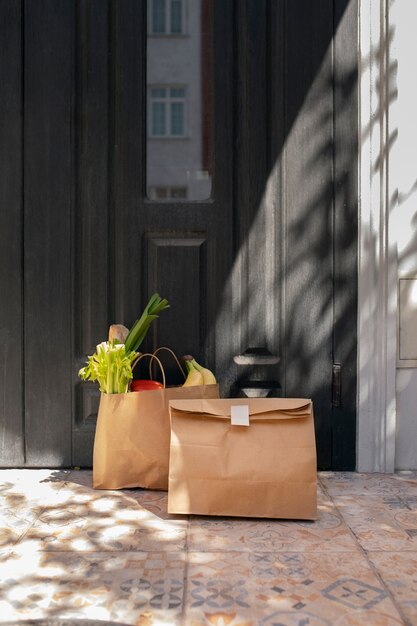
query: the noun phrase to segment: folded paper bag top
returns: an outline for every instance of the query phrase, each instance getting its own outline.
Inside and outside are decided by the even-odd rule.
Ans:
[[[174,513],[296,519],[315,519],[317,515],[317,486],[316,455],[312,401],[307,399],[246,398],[242,399],[203,400],[170,400],[171,430],[168,511]],[[249,426],[233,425],[231,419],[233,407],[247,407]]]
[[[170,401],[170,408],[176,411],[179,411],[185,415],[189,413],[194,417],[211,416],[230,420],[233,406],[248,406],[251,418],[257,420],[264,420],[289,419],[304,416],[312,416],[312,401],[308,399],[288,398],[251,398],[237,399],[233,398],[231,399],[216,399],[174,400]]]

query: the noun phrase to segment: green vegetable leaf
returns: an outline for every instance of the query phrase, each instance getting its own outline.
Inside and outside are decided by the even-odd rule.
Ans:
[[[143,312],[141,317],[134,323],[126,339],[125,344],[127,354],[131,351],[137,351],[144,339],[152,322],[159,317],[159,313],[170,306],[167,300],[160,297],[158,293],[154,293],[151,297]]]
[[[124,393],[128,391],[129,381],[133,378],[132,363],[139,354],[132,350],[128,355],[126,352],[125,345],[113,341],[111,342],[103,342],[97,346],[96,353],[88,357],[87,365],[79,371],[79,375],[82,379],[98,383],[101,392],[110,394],[115,393]]]

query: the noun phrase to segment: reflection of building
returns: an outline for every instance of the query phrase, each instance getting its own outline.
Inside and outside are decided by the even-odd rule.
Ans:
[[[147,86],[147,189],[149,198],[163,200],[175,199],[204,200],[211,196],[211,170],[210,165],[211,145],[211,105],[209,108],[212,81],[211,70],[211,42],[209,37],[210,23],[207,0],[148,0]]]

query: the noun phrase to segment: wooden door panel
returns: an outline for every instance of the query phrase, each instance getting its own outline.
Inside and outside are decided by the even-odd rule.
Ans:
[[[167,202],[147,198],[147,1],[141,0],[29,0],[0,2],[0,32],[3,44],[0,71],[0,183],[2,204],[0,240],[0,280],[5,299],[0,311],[0,332],[5,383],[1,391],[0,440],[1,465],[90,466],[99,397],[97,386],[80,382],[76,374],[98,342],[106,339],[109,323],[132,325],[155,290],[172,303],[150,333],[142,349],[168,345],[180,355],[189,351],[218,374],[223,396],[237,395],[242,379],[273,379],[281,383],[284,395],[314,398],[319,467],[354,468],[356,388],[356,300],[345,295],[356,291],[356,28],[357,0],[328,0],[212,0],[202,0],[202,17],[206,25],[201,45],[213,49],[205,71],[213,73],[213,94],[204,83],[200,95],[204,102],[204,163],[209,162],[208,136],[213,135],[212,193],[210,199]],[[250,347],[264,347],[282,359],[273,366],[238,365],[234,358]],[[343,362],[342,407],[332,407],[332,361]]]
[[[285,125],[286,141],[284,182],[286,193],[286,201],[284,207],[285,240],[284,277],[286,303],[284,341],[286,355],[285,384],[286,393],[291,396],[312,397],[314,401],[319,467],[331,467],[331,407],[333,300],[333,155],[332,151],[333,135],[332,52],[327,43],[333,38],[333,0],[314,3],[306,1],[286,3],[285,20],[286,41],[284,56],[292,61],[285,66],[286,115]]]
[[[216,122],[213,127],[214,167],[212,194],[207,200],[164,203],[146,198],[146,83],[144,55],[146,55],[146,17],[140,4],[135,2],[120,5],[118,38],[122,50],[117,59],[117,73],[121,81],[116,104],[116,125],[118,154],[115,190],[116,205],[124,216],[117,236],[127,254],[115,258],[116,274],[120,279],[115,294],[116,302],[123,301],[123,310],[118,303],[117,317],[128,325],[134,321],[152,292],[156,290],[170,301],[171,309],[164,313],[146,344],[147,348],[155,348],[162,343],[174,348],[180,355],[191,350],[214,370],[226,344],[227,327],[217,327],[220,335],[216,341],[217,318],[222,307],[223,289],[233,257],[233,228],[232,173],[233,169],[232,118],[233,92],[232,74],[233,32],[233,3],[215,2],[213,15],[214,31],[214,87],[212,116]],[[185,320],[190,327],[186,331]]]
[[[97,343],[106,339],[110,320],[110,294],[112,241],[111,234],[113,227],[111,217],[112,201],[110,179],[110,168],[112,160],[109,127],[111,119],[110,112],[110,78],[112,66],[111,43],[109,36],[109,26],[111,19],[109,3],[87,0],[76,4],[77,14],[76,44],[75,55],[78,70],[75,79],[75,167],[76,183],[74,199],[74,255],[73,260],[74,282],[74,327],[72,379],[73,385],[72,462],[76,466],[92,464],[92,449],[100,394],[95,384],[82,383],[77,375],[80,368],[84,366],[88,356],[94,352]]]
[[[1,43],[0,64],[0,275],[1,296],[0,313],[0,358],[2,377],[0,388],[0,462],[2,466],[24,465],[24,409],[22,393],[23,371],[22,365],[23,343],[23,327],[22,254],[23,244],[22,231],[23,227],[22,162],[22,139],[23,135],[22,106],[21,4],[11,0],[6,0],[0,3],[0,39]]]
[[[335,17],[334,22],[338,25],[334,53],[334,165],[333,180],[335,211],[334,234],[334,320],[333,335],[334,345],[333,360],[342,364],[343,370],[342,377],[341,398],[339,406],[333,407],[332,420],[332,467],[344,470],[355,469],[356,427],[357,367],[357,332],[356,328],[357,308],[357,257],[358,209],[357,195],[358,185],[358,170],[356,166],[358,151],[358,135],[356,131],[358,104],[357,82],[358,76],[356,43],[357,39],[357,18],[358,4],[356,0],[347,3],[343,0],[336,0],[334,5]]]
[[[274,137],[271,133],[271,122],[279,113],[279,109],[271,109],[271,95],[278,83],[281,97],[283,96],[281,79],[282,39],[273,58],[268,31],[270,19],[270,3],[266,1],[245,0],[236,4],[236,21],[238,30],[236,71],[237,77],[235,98],[238,104],[235,126],[236,140],[234,161],[235,165],[235,254],[231,284],[233,291],[233,356],[241,354],[249,348],[263,348],[275,355],[281,355],[280,292],[280,266],[278,258],[280,247],[279,215],[281,210],[280,189],[277,185],[281,146],[276,145],[273,153],[271,148]],[[234,393],[238,393],[239,386],[248,380],[280,380],[280,366],[236,366],[232,359],[231,375]]]
[[[71,464],[71,443],[72,297],[72,250],[73,148],[73,87],[74,65],[72,37],[74,31],[75,5],[71,0],[26,0],[25,5],[25,110],[24,185],[25,211],[24,239],[25,359],[25,403],[27,464],[31,466],[64,466]]]
[[[147,261],[144,266],[147,272],[146,281],[149,293],[158,290],[170,301],[171,308],[163,314],[163,319],[155,327],[152,337],[152,345],[157,346],[168,346],[179,356],[190,353],[200,360],[205,355],[203,350],[208,332],[207,291],[208,276],[207,269],[207,240],[203,233],[187,234],[176,233],[175,235],[166,234],[162,236],[148,235],[147,240]],[[178,368],[168,359],[168,372],[175,372]],[[175,378],[170,379],[180,384],[183,380],[177,371]],[[165,364],[166,359],[162,356]]]

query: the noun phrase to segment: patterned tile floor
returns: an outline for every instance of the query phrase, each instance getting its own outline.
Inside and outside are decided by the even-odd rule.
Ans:
[[[140,490],[98,492],[91,488],[91,471],[0,470],[0,624],[38,620],[55,620],[68,625],[79,620],[100,620],[102,625],[113,623],[135,626],[366,626],[417,625],[417,472],[405,472],[389,475],[320,472],[318,489],[319,515],[317,522],[168,516],[166,493]]]

